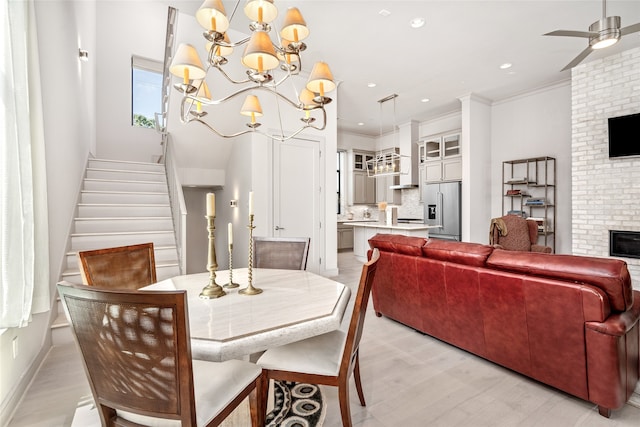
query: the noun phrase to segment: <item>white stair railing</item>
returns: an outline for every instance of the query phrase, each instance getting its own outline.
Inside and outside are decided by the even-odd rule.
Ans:
[[[170,202],[174,227],[181,274],[186,274],[186,239],[187,211],[182,188],[178,173],[178,169],[175,161],[174,146],[169,135],[165,140],[165,165]]]

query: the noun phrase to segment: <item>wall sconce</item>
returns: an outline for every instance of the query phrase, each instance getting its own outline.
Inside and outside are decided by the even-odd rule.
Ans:
[[[231,200],[230,201],[230,206],[234,208],[237,208],[237,200],[235,199]]]
[[[87,51],[80,48],[78,49],[79,53],[79,59],[84,62],[88,62],[89,58],[89,56],[88,51]]]

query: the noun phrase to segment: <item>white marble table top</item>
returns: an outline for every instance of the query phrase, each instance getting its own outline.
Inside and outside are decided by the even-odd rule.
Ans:
[[[144,289],[162,290],[185,289],[187,293],[192,352],[193,358],[214,361],[222,361],[242,357],[274,347],[338,329],[350,297],[350,289],[343,284],[309,272],[296,270],[252,269],[253,286],[264,290],[260,295],[239,295],[238,290],[247,287],[247,268],[233,270],[233,280],[241,286],[234,289],[225,289],[227,295],[214,299],[203,299],[199,297],[201,289],[208,284],[209,272],[175,277],[146,287]],[[221,286],[228,282],[228,271],[218,271],[216,281]]]

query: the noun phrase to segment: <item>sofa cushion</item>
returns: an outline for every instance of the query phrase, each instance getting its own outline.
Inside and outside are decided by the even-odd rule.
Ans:
[[[422,248],[427,240],[423,238],[412,236],[385,234],[377,234],[369,239],[369,244],[372,249],[377,248],[381,251],[392,252],[408,255],[418,256],[422,256]]]
[[[438,239],[429,239],[426,244],[422,247],[422,252],[424,256],[433,259],[467,265],[471,266],[484,267],[486,260],[493,250],[492,246],[475,243],[470,243]]]
[[[620,312],[627,310],[633,303],[633,295],[630,275],[625,262],[617,259],[580,256],[508,251],[495,249],[486,261],[487,266],[496,269],[563,280],[596,286],[604,291],[608,298],[612,310]]]

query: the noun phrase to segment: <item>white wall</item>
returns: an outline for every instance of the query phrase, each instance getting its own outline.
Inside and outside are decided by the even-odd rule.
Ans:
[[[149,162],[162,153],[159,134],[153,129],[135,127],[131,126],[131,55],[136,55],[163,62],[167,14],[166,2],[96,1],[98,19],[94,21],[96,38],[96,52],[93,56],[97,64],[97,117],[96,125],[97,137],[96,156],[100,158]]]
[[[93,28],[95,21],[95,2],[35,1],[41,74],[47,175],[50,265],[51,296],[55,296],[55,283],[60,279],[68,235],[70,230],[87,157],[95,139],[95,90],[95,35]],[[7,330],[0,338],[0,364],[2,371],[0,378],[0,424],[3,426],[50,346],[50,333],[49,324],[51,312],[34,315],[30,325],[24,328]],[[89,50],[91,60],[85,63],[78,60],[78,47]],[[11,340],[17,336],[19,344],[19,357],[13,360]]]
[[[492,106],[491,183],[490,194],[485,195],[491,198],[491,217],[497,217],[502,215],[503,188],[502,183],[502,161],[544,156],[555,157],[557,164],[557,206],[555,210],[556,253],[571,253],[571,94],[570,82],[566,81],[555,85],[496,103]]]

